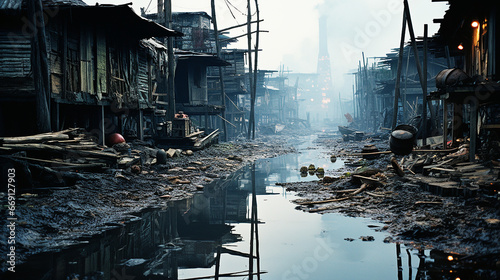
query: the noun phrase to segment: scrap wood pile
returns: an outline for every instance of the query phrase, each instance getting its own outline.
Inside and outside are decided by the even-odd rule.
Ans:
[[[130,146],[126,143],[121,143],[109,148],[97,144],[94,136],[79,128],[72,128],[67,130],[20,137],[6,137],[0,138],[0,159],[5,162],[9,162],[15,166],[18,173],[27,180],[26,184],[31,187],[44,185],[57,186],[64,186],[84,177],[80,172],[85,171],[103,171],[109,168],[126,168],[141,161],[141,154],[137,151],[130,152]]]
[[[478,162],[469,162],[469,153],[468,144],[464,144],[454,149],[438,150],[424,149],[414,150],[411,154],[397,158],[391,155],[380,157],[391,152],[389,151],[379,151],[373,152],[366,149],[366,145],[360,153],[340,156],[348,157],[344,159],[347,166],[357,167],[355,171],[346,173],[342,176],[337,178],[326,176],[318,182],[319,187],[323,186],[323,190],[330,188],[329,196],[321,195],[305,195],[305,198],[296,200],[295,203],[307,208],[308,212],[319,212],[346,207],[337,202],[361,201],[378,198],[382,199],[392,196],[392,192],[390,186],[396,182],[406,184],[410,186],[420,186],[423,190],[428,191],[434,195],[443,196],[469,197],[478,195],[497,196],[496,191],[500,185],[500,163],[494,160]],[[363,159],[350,161],[349,157],[363,157]],[[421,201],[416,204],[431,204],[435,202]],[[308,186],[310,192],[311,186]]]
[[[404,177],[413,183],[423,186],[424,189],[443,196],[467,196],[474,195],[476,191],[480,190],[484,192],[491,193],[500,185],[499,175],[500,169],[500,163],[494,160],[469,162],[469,144],[463,144],[456,148],[442,150],[438,149],[414,149],[409,155],[401,157],[399,161],[393,156],[387,168],[400,177]],[[369,166],[370,161],[366,159],[375,159],[378,157],[370,157],[382,155],[390,151],[371,152],[366,149],[366,144],[361,153],[352,155],[361,156],[365,158],[359,162]],[[346,164],[356,165],[346,160]]]
[[[404,169],[416,175],[410,180],[423,186],[425,190],[445,196],[468,196],[475,195],[478,190],[487,194],[493,194],[500,184],[499,176],[500,166],[498,162],[492,160],[473,162],[469,161],[469,144],[464,144],[459,147],[451,150],[415,150],[409,157],[404,157],[401,161],[401,165]]]

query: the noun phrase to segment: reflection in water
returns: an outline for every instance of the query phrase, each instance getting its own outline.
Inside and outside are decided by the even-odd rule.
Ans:
[[[214,279],[233,277],[252,279],[266,278],[271,279],[365,279],[367,275],[373,279],[493,279],[491,266],[483,266],[480,270],[471,264],[485,264],[484,259],[475,261],[456,255],[450,260],[449,255],[436,251],[418,251],[406,248],[406,254],[401,254],[402,245],[396,244],[396,256],[393,245],[381,243],[385,234],[368,229],[365,220],[345,217],[333,214],[315,215],[294,210],[284,190],[274,186],[276,182],[291,182],[301,180],[298,167],[312,163],[323,167],[321,155],[329,161],[328,155],[316,150],[308,160],[304,154],[288,155],[272,159],[261,160],[231,175],[228,179],[209,185],[189,199],[169,204],[165,209],[152,209],[139,213],[122,223],[110,225],[111,229],[97,237],[83,240],[81,244],[58,252],[41,254],[33,257],[24,265],[19,265],[16,274],[0,275],[1,279],[97,279],[115,280],[162,279],[201,279],[204,275]],[[345,241],[346,237],[356,237],[367,232],[375,237],[375,242]],[[414,268],[418,272],[413,275]]]

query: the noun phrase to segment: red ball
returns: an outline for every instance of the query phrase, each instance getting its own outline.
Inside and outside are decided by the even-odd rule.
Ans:
[[[124,137],[121,134],[117,133],[112,133],[114,134],[110,134],[107,138],[109,145],[114,145],[120,143],[124,143],[125,141]]]

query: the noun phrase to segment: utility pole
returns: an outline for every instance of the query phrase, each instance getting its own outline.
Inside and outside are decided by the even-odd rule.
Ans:
[[[252,51],[251,42],[251,1],[247,0],[247,30],[248,52],[249,75],[250,92],[251,106],[247,139],[250,139],[252,131],[255,131],[255,119],[254,121],[255,115],[255,98],[253,92],[253,86],[254,82],[253,78],[252,55],[251,56]],[[252,262],[251,267],[253,267],[253,259]]]
[[[224,140],[228,142],[228,136],[226,120],[226,99],[224,79],[224,73],[221,66],[218,67],[219,71],[219,75],[221,90],[221,95],[223,110],[222,114],[223,116],[223,122],[222,120],[224,135]],[[214,28],[216,48],[216,51],[217,57],[221,59],[221,48],[219,40],[219,35],[217,22],[216,15],[215,4],[215,0],[211,0],[211,4],[212,20]]]
[[[174,114],[176,113],[175,102],[175,93],[174,80],[175,76],[174,69],[174,58],[173,41],[173,37],[169,36],[167,39],[167,48],[168,70],[167,86],[168,90],[168,105],[167,120],[173,120]],[[164,11],[165,27],[172,29],[172,9],[171,0],[164,0]]]

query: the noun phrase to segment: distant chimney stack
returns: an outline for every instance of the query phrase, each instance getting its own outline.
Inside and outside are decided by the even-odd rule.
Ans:
[[[328,36],[327,29],[327,16],[322,15],[319,19],[319,50],[318,55],[317,74],[319,74],[318,81],[318,85],[321,90],[322,100],[322,105],[324,108],[328,108],[328,104],[330,103],[332,94],[333,87],[331,75],[331,64],[329,55],[328,50],[327,40]]]

